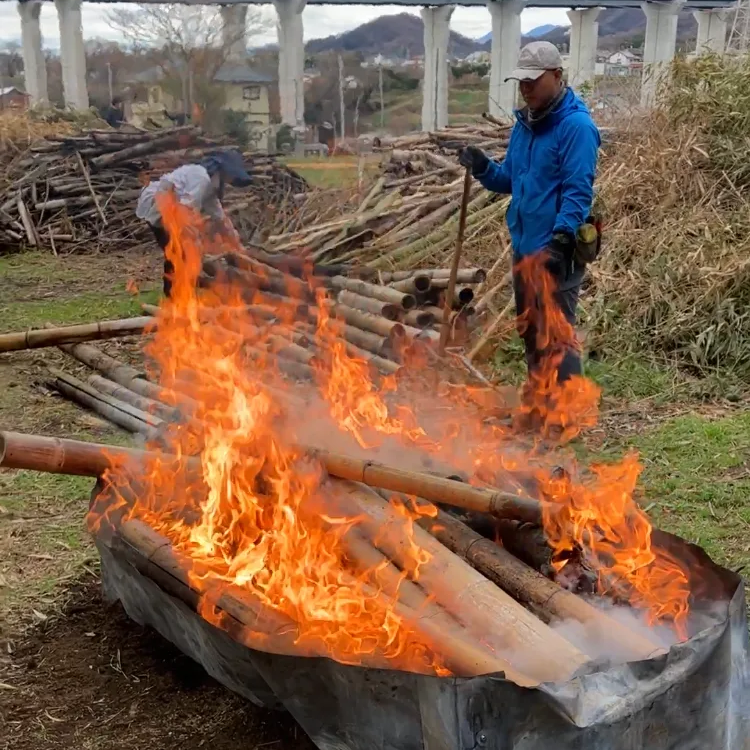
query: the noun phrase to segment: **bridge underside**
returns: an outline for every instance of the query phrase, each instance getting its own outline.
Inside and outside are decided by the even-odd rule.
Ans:
[[[422,128],[431,131],[447,122],[448,82],[448,46],[451,14],[457,5],[487,7],[491,19],[492,35],[489,111],[497,117],[510,117],[517,100],[516,83],[505,81],[515,65],[521,42],[520,15],[526,7],[575,7],[567,12],[571,22],[568,78],[574,88],[590,82],[595,76],[599,13],[602,7],[640,7],[645,16],[646,23],[640,103],[647,106],[653,104],[658,77],[675,55],[678,13],[684,9],[691,9],[698,23],[697,52],[724,52],[732,0],[665,0],[641,2],[637,0],[487,0],[433,0],[427,5],[417,0],[395,0],[397,5],[420,8],[424,24],[424,63]],[[271,0],[278,16],[279,60],[279,94],[282,122],[296,128],[304,128],[304,69],[303,12],[306,4],[395,4],[393,0]],[[54,0],[58,12],[64,96],[67,106],[79,109],[87,109],[86,71],[81,14],[81,0]],[[18,5],[22,28],[22,43],[27,92],[35,104],[47,101],[47,81],[39,18],[43,0],[21,0]],[[194,0],[173,0],[187,4],[220,4],[225,40],[236,62],[244,61],[246,54],[244,35],[247,4],[267,4],[265,0],[222,0],[211,3]],[[104,4],[116,0],[94,0]],[[148,3],[160,0],[138,0]]]

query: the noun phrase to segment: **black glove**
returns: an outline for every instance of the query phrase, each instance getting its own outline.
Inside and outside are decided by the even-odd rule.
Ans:
[[[575,248],[575,239],[573,235],[563,232],[557,232],[553,236],[548,245],[547,249],[548,257],[545,264],[547,269],[553,277],[559,280],[567,280],[573,271]]]
[[[466,146],[459,151],[458,157],[460,165],[471,170],[473,175],[482,174],[487,168],[489,164],[489,159],[485,153],[480,149],[474,146]]]

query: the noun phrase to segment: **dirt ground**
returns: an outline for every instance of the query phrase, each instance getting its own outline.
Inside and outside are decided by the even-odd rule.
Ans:
[[[315,748],[289,715],[260,709],[217,684],[196,664],[153,631],[143,629],[128,620],[120,605],[104,605],[98,580],[89,576],[68,590],[62,613],[35,627],[30,633],[11,643],[0,657],[0,746],[3,750],[51,750],[59,748],[87,750],[166,750],[204,747],[218,750],[268,748],[272,750],[311,750]]]

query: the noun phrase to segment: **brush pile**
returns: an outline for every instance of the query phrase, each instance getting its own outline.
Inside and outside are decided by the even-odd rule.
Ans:
[[[135,204],[145,182],[186,163],[199,160],[207,153],[224,146],[203,136],[199,129],[190,126],[157,131],[89,130],[73,135],[49,135],[13,160],[5,174],[5,182],[0,193],[0,246],[47,247],[55,254],[63,247],[67,253],[78,248],[128,249],[150,237],[147,226],[135,216]],[[257,224],[259,214],[268,213],[268,209],[308,189],[304,179],[271,157],[248,154],[247,160],[254,183],[248,190],[231,193],[227,207],[241,219],[245,214],[253,225]]]
[[[585,303],[592,346],[619,353],[633,349],[663,356],[698,373],[722,369],[750,383],[750,204],[747,199],[750,180],[747,134],[750,128],[750,61],[746,58],[702,56],[694,61],[675,61],[671,85],[663,93],[663,107],[619,136],[604,158],[598,183],[607,214],[603,257],[591,267],[593,282],[592,296]]]
[[[347,214],[333,220],[308,224],[304,227],[269,236],[267,245],[276,252],[306,249],[315,261],[335,263],[352,262],[374,269],[392,270],[445,265],[455,240],[464,173],[456,158],[456,149],[467,143],[473,143],[485,149],[496,158],[503,157],[510,132],[509,126],[488,120],[488,124],[444,129],[438,132],[412,135],[376,142],[384,157],[381,174],[363,200]],[[488,234],[494,234],[501,226],[507,201],[482,189],[478,183],[473,183],[464,247],[480,250]],[[497,258],[498,249],[496,245],[478,265]]]

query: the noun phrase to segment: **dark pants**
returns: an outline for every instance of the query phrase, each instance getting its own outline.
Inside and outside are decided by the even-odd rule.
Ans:
[[[545,320],[549,320],[549,311],[545,310],[540,296],[530,284],[514,268],[513,279],[519,333],[524,342],[528,370],[530,376],[539,372],[542,364],[548,357],[562,357],[558,366],[558,384],[566,381],[573,375],[582,375],[582,368],[580,354],[571,341],[550,340],[545,347],[543,342],[538,341],[539,332],[544,330]],[[574,327],[576,322],[576,310],[581,286],[586,268],[575,263],[572,271],[567,273],[563,270],[553,273],[555,288],[552,297],[567,321]]]
[[[174,271],[174,267],[171,261],[167,259],[166,251],[169,241],[169,235],[166,229],[161,226],[152,226],[153,233],[157,242],[164,254],[163,290],[164,297],[170,297],[172,284],[172,275]]]

